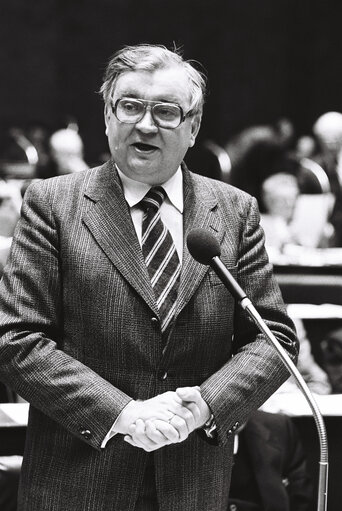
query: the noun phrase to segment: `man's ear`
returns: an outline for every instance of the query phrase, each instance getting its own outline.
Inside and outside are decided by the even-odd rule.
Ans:
[[[191,134],[189,147],[193,147],[194,144],[201,125],[201,120],[202,116],[201,114],[197,114],[193,116],[191,120]]]
[[[108,126],[110,118],[110,113],[108,105],[105,105],[104,110],[104,117],[106,129],[105,128],[105,133],[108,137]]]

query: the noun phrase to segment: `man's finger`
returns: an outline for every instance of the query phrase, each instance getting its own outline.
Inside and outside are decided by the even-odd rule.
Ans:
[[[174,415],[172,419],[169,422],[170,425],[174,427],[177,431],[179,435],[178,443],[183,441],[188,437],[189,433],[188,425],[187,424],[184,419],[178,416],[179,415]]]
[[[199,406],[195,402],[189,401],[190,402],[186,402],[186,407],[189,409],[193,416],[195,420],[195,424],[198,426],[199,425],[198,422],[200,420],[201,414]]]
[[[155,443],[159,445],[161,447],[170,443],[170,441],[157,426],[156,427],[155,421],[149,420],[145,422],[145,429],[147,437]],[[162,421],[160,421],[164,423],[166,422]]]
[[[202,398],[200,391],[200,389],[197,385],[196,387],[184,387],[176,389],[176,393],[178,397],[179,397],[184,401],[194,401],[198,403]]]
[[[176,427],[172,426],[170,422],[166,422],[162,420],[157,419],[153,421],[153,422],[155,426],[164,436],[168,441],[170,443],[177,443],[180,441],[180,437],[178,431],[174,428]]]
[[[134,442],[136,446],[140,447],[146,451],[149,452],[153,451],[161,447],[166,444],[167,440],[162,436],[157,437],[159,438],[153,437],[153,432],[150,438],[147,433],[147,425],[143,420],[139,419],[136,422],[136,426],[134,434],[132,436]],[[158,434],[161,435],[161,433]]]

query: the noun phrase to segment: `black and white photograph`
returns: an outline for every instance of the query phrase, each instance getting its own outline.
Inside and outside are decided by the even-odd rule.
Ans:
[[[342,499],[342,206],[342,6],[338,0],[34,0],[2,0],[0,8],[0,319],[0,511],[340,511]]]

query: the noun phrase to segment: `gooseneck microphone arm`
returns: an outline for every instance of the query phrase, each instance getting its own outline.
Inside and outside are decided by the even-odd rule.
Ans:
[[[328,479],[328,450],[327,435],[323,417],[315,400],[306,383],[297,368],[265,322],[259,314],[246,294],[222,262],[220,258],[220,247],[216,238],[209,232],[203,229],[195,229],[189,233],[187,240],[188,247],[192,256],[200,263],[210,265],[229,291],[267,339],[276,350],[279,356],[289,371],[294,377],[299,387],[307,401],[311,409],[315,422],[319,438],[320,451],[317,511],[327,511]]]

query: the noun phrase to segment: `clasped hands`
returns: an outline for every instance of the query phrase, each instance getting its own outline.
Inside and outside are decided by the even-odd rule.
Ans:
[[[175,391],[169,391],[144,401],[131,401],[124,409],[119,417],[116,429],[120,433],[124,434],[124,440],[133,446],[141,448],[148,452],[156,450],[166,445],[182,442],[196,429],[204,425],[209,418],[211,413],[209,407],[202,397],[199,386],[193,387],[185,387],[179,388]]]

